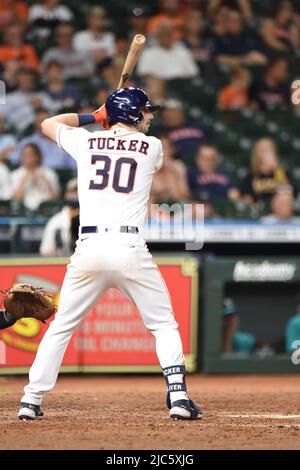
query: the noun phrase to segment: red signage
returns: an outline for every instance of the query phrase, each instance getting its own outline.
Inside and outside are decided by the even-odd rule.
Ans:
[[[155,340],[153,335],[145,328],[135,305],[116,289],[109,289],[84,319],[72,338],[64,358],[62,371],[103,371],[107,372],[144,371],[159,370],[155,349]],[[198,261],[191,257],[176,257],[172,258],[157,258],[156,261],[169,290],[176,319],[179,325],[187,366],[190,371],[196,370],[196,357],[198,302]],[[17,282],[25,282],[46,288],[48,292],[55,296],[56,303],[58,303],[60,289],[66,269],[66,259],[36,259],[0,260],[0,277],[2,281],[2,290],[7,289]],[[32,318],[21,320],[7,330],[0,330],[0,341],[5,344],[5,364],[0,364],[0,374],[16,372],[22,372],[31,365],[42,337],[48,326]]]

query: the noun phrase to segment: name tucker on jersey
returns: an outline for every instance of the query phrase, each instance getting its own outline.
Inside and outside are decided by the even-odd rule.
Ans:
[[[99,137],[97,138],[92,138],[88,139],[89,145],[89,150],[110,150],[132,152],[137,152],[146,155],[150,144],[144,141],[136,140],[125,140],[113,137]]]

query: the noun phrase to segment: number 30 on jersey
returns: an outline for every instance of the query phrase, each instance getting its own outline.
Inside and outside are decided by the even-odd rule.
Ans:
[[[105,155],[92,155],[91,163],[94,165],[99,162],[102,162],[103,166],[101,169],[97,168],[96,171],[96,176],[101,177],[101,181],[90,180],[89,189],[94,190],[103,190],[111,185],[113,189],[117,192],[124,193],[130,193],[134,186],[135,177],[137,168],[137,162],[133,158],[125,157],[121,157],[116,161],[114,170],[112,175],[110,172],[112,162],[110,157]],[[127,166],[128,178],[127,182],[123,187],[120,183],[120,180],[122,172]]]

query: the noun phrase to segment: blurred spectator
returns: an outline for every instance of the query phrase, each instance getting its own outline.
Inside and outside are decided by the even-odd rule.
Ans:
[[[28,144],[23,148],[22,157],[22,166],[11,173],[12,185],[12,189],[11,198],[16,201],[23,204],[28,209],[32,211],[36,210],[43,201],[57,199],[59,195],[59,187],[58,178],[55,172],[51,169],[42,167],[42,156],[38,146],[34,144]]]
[[[201,199],[204,193],[208,195],[211,201],[222,199],[237,200],[239,197],[239,191],[234,183],[226,172],[222,171],[219,167],[219,154],[216,146],[209,144],[202,144],[199,148],[195,158],[196,168],[191,168],[188,172],[188,181],[190,190],[196,199]]]
[[[148,32],[152,35],[157,37],[161,24],[168,24],[170,27],[170,35],[172,35],[172,39],[180,39],[182,35],[182,29],[184,18],[181,9],[180,0],[160,0],[161,7],[161,11],[150,19],[148,25]]]
[[[241,183],[240,188],[244,200],[248,203],[256,203],[262,201],[269,202],[278,189],[284,185],[292,188],[292,183],[279,161],[277,146],[273,140],[269,138],[261,138],[254,145],[251,156],[250,170]]]
[[[288,82],[288,62],[285,58],[279,57],[270,63],[263,77],[256,79],[250,87],[249,92],[250,99],[257,108],[261,110],[271,110],[275,108],[285,109],[291,106],[290,93],[291,95],[290,85]]]
[[[267,57],[260,51],[261,45],[258,36],[254,33],[247,36],[241,13],[237,10],[227,10],[226,16],[225,33],[219,35],[215,35],[214,42],[214,52],[216,57],[216,61],[220,64],[224,64],[229,66],[240,65],[263,65],[267,63]]]
[[[190,52],[184,44],[181,44],[174,41],[172,37],[172,27],[166,23],[160,23],[157,30],[157,45],[145,49],[140,58],[137,67],[137,73],[142,76],[152,76],[163,79],[168,80],[179,78],[192,78],[198,75],[198,68]]]
[[[120,77],[121,75],[124,64],[130,45],[129,41],[128,34],[124,32],[120,32],[115,35],[115,51],[114,55],[112,59],[112,62],[114,69],[115,78]]]
[[[64,198],[65,204],[61,211],[54,215],[48,222],[44,231],[40,247],[40,254],[46,256],[68,256],[72,254],[75,248],[75,243],[78,237],[79,221],[79,204],[77,190],[77,180],[75,178],[70,180],[67,184]]]
[[[238,67],[232,72],[232,78],[229,84],[222,88],[219,93],[218,100],[218,108],[226,110],[238,110],[250,107],[250,102],[248,93],[251,79],[251,74],[247,69]]]
[[[236,332],[239,326],[239,319],[238,310],[235,304],[231,298],[225,298],[223,302],[223,328],[222,335],[223,337],[222,352],[226,354],[233,352],[233,339]]]
[[[222,353],[227,354],[234,353],[241,354],[244,356],[249,356],[253,352],[254,348],[257,343],[255,337],[251,334],[247,332],[240,331],[239,328],[240,324],[239,311],[235,303],[231,298],[228,297],[223,300],[223,342]]]
[[[163,160],[163,164],[161,168],[154,176],[151,191],[154,198],[158,203],[163,202],[178,202],[186,200],[189,192],[187,182],[186,166],[180,160],[174,160],[175,152],[174,148],[169,140],[166,136],[160,137],[162,144],[164,157]]]
[[[30,30],[32,34],[34,40],[47,40],[50,36],[56,27],[62,22],[69,22],[73,20],[73,14],[69,7],[65,5],[60,5],[61,0],[42,0],[42,1],[31,6],[29,12],[29,16],[28,20],[30,25]]]
[[[92,61],[97,65],[99,65],[106,59],[113,56],[115,52],[115,46],[114,35],[110,32],[105,32],[107,22],[105,9],[99,6],[94,6],[88,11],[87,20],[87,25],[88,29],[74,33],[73,45],[75,50],[89,56]]]
[[[37,77],[32,69],[20,68],[17,74],[17,89],[13,92],[9,93],[6,98],[6,104],[0,106],[0,114],[2,114],[6,120],[7,124],[12,127],[20,134],[24,133],[25,131],[34,121],[35,114],[34,113],[35,109],[42,107],[48,108],[49,104],[49,99],[41,93],[36,91],[37,81]]]
[[[3,116],[0,115],[0,162],[6,162],[9,158],[11,154],[14,150],[16,146],[16,141],[15,136],[11,133],[6,131],[5,127],[4,122]]]
[[[95,92],[93,97],[91,101],[84,103],[83,101],[83,107],[89,107],[90,104],[93,107],[92,112],[96,108],[100,106],[104,103],[105,103],[107,97],[114,89],[115,91],[115,86],[113,89],[108,85],[110,84],[105,83],[97,77],[93,77],[95,78],[91,81],[95,89]]]
[[[64,79],[90,77],[93,72],[94,68],[93,62],[91,60],[84,52],[75,50],[73,46],[74,27],[70,24],[66,23],[61,23],[56,29],[55,36],[57,47],[53,48],[47,50],[42,59],[43,70],[45,70],[50,61],[57,61],[63,64]]]
[[[38,147],[42,157],[42,164],[44,167],[56,169],[63,168],[76,168],[76,162],[71,156],[60,148],[56,143],[44,136],[41,132],[41,124],[43,120],[49,117],[47,110],[41,108],[37,110],[35,117],[35,128],[33,133],[20,141],[16,149],[11,155],[10,159],[12,164],[17,165],[21,164],[21,156],[22,156],[24,147],[32,143]]]
[[[79,87],[75,84],[65,83],[63,75],[63,66],[60,62],[54,61],[50,61],[45,70],[45,74],[44,79],[46,83],[43,92],[50,99],[50,103],[49,107],[52,114],[57,114],[61,110],[69,109],[75,112],[79,106],[80,100],[80,91]]]
[[[164,80],[160,78],[148,76],[145,84],[143,88],[144,88],[147,94],[151,96],[152,100],[161,103],[165,98],[167,86],[167,82]]]
[[[176,157],[186,162],[190,160],[190,158],[194,156],[200,144],[207,140],[210,136],[206,128],[192,121],[186,119],[183,107],[180,101],[173,99],[168,99],[163,104],[161,110],[161,124],[158,129],[159,132],[167,135],[175,149]]]
[[[212,12],[210,20],[206,31],[206,35],[211,39],[215,41],[219,38],[226,34],[227,26],[228,14],[229,10],[227,6],[222,4],[217,8],[217,9]]]
[[[226,6],[227,8],[234,9],[238,9],[241,13],[244,19],[246,20],[250,20],[253,18],[253,14],[251,6],[251,1],[249,0],[208,0],[207,5],[207,13],[209,18],[213,16],[220,8],[222,6]]]
[[[270,50],[271,51],[282,52],[296,50],[300,47],[300,22],[299,15],[297,14],[291,1],[284,0],[275,2],[275,10],[272,18],[267,18],[262,21],[261,31],[261,35],[265,43]]]
[[[1,161],[0,162],[0,200],[8,200],[10,199],[11,191],[11,186],[10,173],[6,165]]]
[[[115,35],[115,53],[113,58],[107,58],[103,61],[101,65],[97,67],[98,74],[95,74],[91,81],[96,90],[107,88],[107,91],[111,92],[116,89],[121,75],[126,58],[129,47],[129,42],[127,33],[120,32]],[[126,82],[126,86],[135,86],[131,78]],[[100,104],[104,103],[100,100]]]
[[[130,5],[129,20],[129,29],[130,41],[137,34],[144,34],[147,38],[148,28],[148,24],[150,16],[150,10],[149,6],[141,4],[137,4],[134,6]],[[150,41],[147,40],[148,46]]]
[[[271,202],[271,214],[260,218],[263,222],[272,223],[283,223],[300,222],[300,217],[294,216],[295,199],[293,192],[290,187],[281,187],[273,196]]]
[[[13,59],[5,62],[5,64],[2,64],[1,79],[5,82],[6,92],[7,94],[12,92],[16,90],[17,86],[17,76],[20,65],[18,60]]]
[[[1,0],[0,7],[0,31],[1,31],[12,23],[16,21],[25,25],[27,22],[28,10],[28,6],[26,1],[16,0]]]
[[[0,63],[4,64],[6,61],[15,59],[19,61],[20,65],[26,67],[30,68],[36,72],[39,72],[39,60],[35,51],[34,47],[30,44],[24,43],[23,34],[24,29],[21,24],[15,23],[6,28],[4,35],[4,44],[0,46]]]
[[[212,41],[204,35],[204,18],[203,13],[199,10],[190,10],[186,15],[184,19],[183,30],[183,42],[190,51],[194,59],[198,65],[206,64],[211,62],[213,50]]]

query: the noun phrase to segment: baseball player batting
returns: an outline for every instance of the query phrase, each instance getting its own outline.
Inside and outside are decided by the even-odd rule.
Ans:
[[[80,227],[75,252],[71,257],[63,283],[57,312],[42,340],[29,374],[29,384],[25,386],[18,417],[23,420],[34,419],[43,415],[40,406],[44,395],[54,387],[65,351],[75,329],[108,288],[117,288],[136,304],[146,327],[155,335],[157,356],[167,383],[167,404],[171,418],[192,420],[202,416],[200,408],[188,397],[185,379],[184,359],[181,340],[166,286],[143,238],[142,231],[153,175],[162,165],[163,156],[161,141],[154,137],[146,136],[155,111],[160,107],[150,102],[145,92],[139,88],[121,88],[108,96],[104,107],[89,115],[63,114],[46,119],[42,124],[42,132],[76,160],[78,169],[78,189],[80,209]],[[96,122],[102,122],[108,130],[90,132],[81,127]]]

